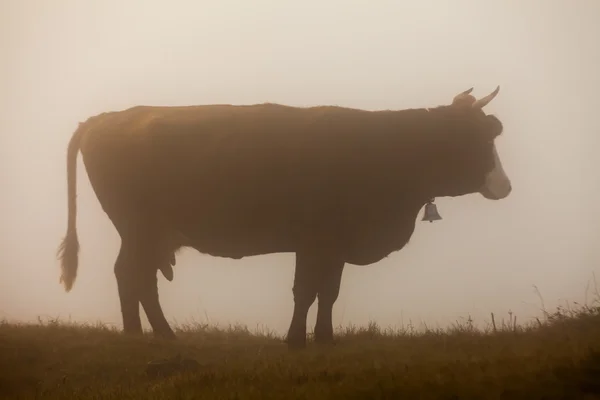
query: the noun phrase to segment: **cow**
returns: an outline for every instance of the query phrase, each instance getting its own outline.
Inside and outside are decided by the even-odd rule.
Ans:
[[[467,90],[456,95],[451,104],[427,108],[371,111],[337,106],[295,107],[270,103],[248,105],[140,106],[93,116],[81,123],[70,139],[67,151],[68,215],[67,230],[58,250],[62,270],[60,281],[69,293],[77,276],[79,245],[76,229],[76,162],[79,151],[96,197],[122,239],[114,267],[125,333],[142,334],[139,303],[144,309],[155,336],[171,339],[177,338],[161,310],[157,286],[158,269],[171,281],[176,251],[186,246],[206,255],[235,259],[277,253],[295,253],[295,270],[292,290],[294,307],[286,339],[289,349],[306,348],[307,311],[318,297],[318,308],[314,333],[315,343],[333,344],[332,308],[338,296],[344,265],[368,266],[403,248],[411,238],[420,209],[433,198],[461,196],[478,193],[490,200],[504,199],[512,192],[511,182],[504,171],[494,143],[504,127],[498,118],[482,110],[498,93],[499,85],[492,93],[478,100]]]

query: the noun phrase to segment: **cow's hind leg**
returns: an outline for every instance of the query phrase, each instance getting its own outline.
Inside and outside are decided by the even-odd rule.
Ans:
[[[144,268],[144,273],[142,279],[143,286],[140,295],[140,299],[149,322],[152,327],[155,336],[167,339],[175,339],[176,337],[168,322],[165,317],[159,301],[157,277],[157,268]]]
[[[139,303],[140,301],[155,335],[164,338],[176,338],[165,317],[159,302],[157,280],[157,272],[166,260],[169,260],[169,254],[161,244],[158,233],[156,228],[143,224],[130,224],[129,228],[126,233],[121,233],[122,241],[120,256],[115,269],[119,287],[125,332],[141,331],[141,326],[139,314]]]
[[[123,329],[126,334],[142,334],[142,327],[140,318],[139,301],[139,292],[137,275],[134,270],[128,256],[130,255],[128,243],[123,241],[115,263],[114,272],[116,277],[122,315],[123,325]]]
[[[139,296],[142,305],[155,336],[167,339],[175,339],[175,335],[165,317],[159,301],[157,276],[158,270],[170,261],[170,254],[169,249],[164,246],[161,240],[160,232],[152,227],[146,227],[143,234],[137,235],[137,243],[134,261],[139,272],[140,288]]]

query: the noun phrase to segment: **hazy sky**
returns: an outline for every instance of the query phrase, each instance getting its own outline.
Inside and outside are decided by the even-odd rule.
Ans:
[[[476,321],[489,320],[489,312],[505,315],[511,309],[522,322],[539,315],[540,303],[531,285],[538,285],[549,309],[567,301],[584,301],[586,285],[595,271],[600,282],[600,198],[600,137],[600,4],[599,0],[441,1],[322,0],[282,1],[166,1],[0,0],[0,243],[0,318],[34,320],[38,315],[122,324],[113,269],[120,239],[95,198],[79,156],[78,181],[78,227],[81,246],[79,274],[72,293],[65,293],[60,283],[56,248],[65,232],[67,215],[66,146],[78,123],[95,114],[137,105],[244,104],[271,102],[304,106],[330,104],[373,110],[430,107],[449,103],[454,95],[474,85],[477,98],[501,86],[500,94],[486,109],[500,118],[506,130],[496,143],[505,168],[514,190],[505,201],[488,201],[477,195],[437,200],[443,222],[419,223],[409,246],[377,264],[368,267],[346,266],[341,292],[334,309],[334,324],[365,324],[372,319],[385,326],[425,322],[442,326],[470,313]],[[204,321],[266,326],[283,334],[292,315],[293,254],[281,254],[237,260],[217,259],[187,249],[179,254],[173,283],[159,276],[160,296],[167,318],[172,321]],[[309,327],[314,326],[315,305],[309,315]]]

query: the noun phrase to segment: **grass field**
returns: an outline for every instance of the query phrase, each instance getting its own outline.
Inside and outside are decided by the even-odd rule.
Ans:
[[[305,351],[289,352],[281,339],[267,334],[253,333],[243,328],[218,329],[205,326],[179,327],[177,344],[158,340],[149,336],[137,338],[127,337],[112,329],[100,326],[71,325],[54,321],[25,325],[0,323],[0,398],[21,399],[45,398],[52,399],[384,399],[600,399],[600,306],[580,306],[575,310],[560,309],[529,325],[517,325],[514,320],[497,321],[486,330],[477,330],[468,322],[445,330],[403,331],[383,331],[374,324],[367,327],[338,330],[337,345],[331,348],[320,348],[311,343]],[[177,356],[198,360],[197,369],[159,377],[147,375],[147,363],[153,360]]]

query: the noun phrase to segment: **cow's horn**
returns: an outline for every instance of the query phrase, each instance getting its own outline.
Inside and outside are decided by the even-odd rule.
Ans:
[[[471,103],[475,101],[475,98],[471,95],[469,94],[472,92],[473,88],[472,86],[471,88],[460,93],[456,95],[453,99],[453,104],[463,103],[463,102],[467,101]]]
[[[487,105],[490,101],[494,99],[498,93],[500,89],[500,88],[499,84],[496,89],[491,93],[484,97],[480,99],[475,101],[472,105],[473,108],[478,108],[480,109]]]

